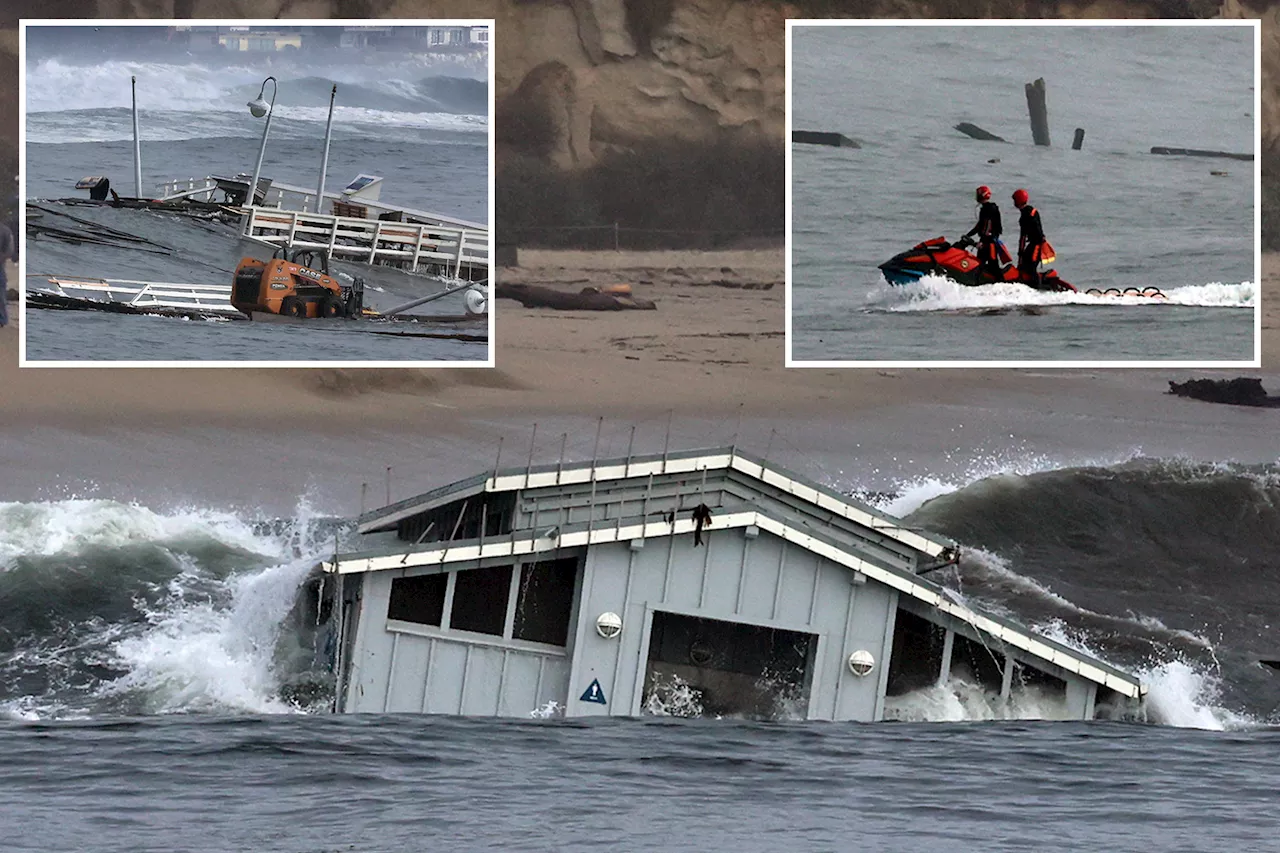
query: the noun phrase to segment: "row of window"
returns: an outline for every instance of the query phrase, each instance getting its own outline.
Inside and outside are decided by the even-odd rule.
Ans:
[[[447,625],[449,629],[561,646],[566,646],[579,559],[571,557],[521,565],[513,619],[507,623],[515,566],[507,565],[392,579],[388,619],[445,627],[445,609],[450,582],[454,587]]]

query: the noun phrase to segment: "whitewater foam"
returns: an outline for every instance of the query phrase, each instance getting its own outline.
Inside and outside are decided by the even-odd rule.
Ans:
[[[872,312],[926,312],[1013,308],[1032,306],[1074,305],[1091,307],[1112,306],[1140,306],[1155,307],[1171,305],[1232,308],[1251,308],[1257,305],[1257,288],[1253,282],[1234,284],[1217,282],[1162,288],[1164,299],[1130,295],[1111,296],[1090,294],[1083,292],[1057,292],[1037,291],[1020,284],[1004,282],[980,286],[965,286],[942,276],[926,275],[913,285],[895,286],[883,281],[866,296],[864,310]]]
[[[216,541],[230,547],[266,554],[280,553],[281,543],[263,538],[253,530],[252,525],[231,513],[207,508],[181,508],[163,514],[137,504],[95,499],[89,500],[74,499],[57,501],[26,503],[0,502],[0,571],[21,555],[46,556],[81,553],[88,548],[111,548],[143,542],[173,544]]]
[[[280,678],[274,667],[274,653],[286,617],[293,606],[299,586],[316,562],[309,558],[282,563],[257,572],[233,575],[224,581],[229,601],[188,601],[185,584],[199,580],[198,575],[173,580],[174,592],[160,607],[146,611],[150,627],[140,635],[122,639],[113,650],[128,674],[101,687],[101,696],[144,695],[147,710],[152,713],[228,710],[255,713],[291,713],[298,709],[278,697]]]

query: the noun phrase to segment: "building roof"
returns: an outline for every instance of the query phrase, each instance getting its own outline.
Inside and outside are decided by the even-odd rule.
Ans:
[[[933,558],[955,545],[951,541],[924,532],[903,527],[901,520],[888,515],[863,502],[736,448],[719,448],[659,454],[638,455],[588,462],[548,464],[506,469],[485,475],[477,475],[363,514],[358,521],[359,533],[368,533],[394,529],[400,521],[454,501],[484,493],[500,493],[594,482],[599,484],[658,475],[732,470],[781,490],[800,500],[876,531]]]

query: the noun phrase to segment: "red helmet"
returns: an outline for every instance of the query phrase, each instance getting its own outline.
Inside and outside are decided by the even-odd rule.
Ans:
[[[1026,190],[1021,188],[1014,191],[1012,198],[1015,207],[1020,208],[1028,203],[1029,199],[1029,195]]]
[[[976,200],[979,202],[985,202],[990,200],[991,196],[991,189],[987,186],[984,185],[977,188],[975,194]]]

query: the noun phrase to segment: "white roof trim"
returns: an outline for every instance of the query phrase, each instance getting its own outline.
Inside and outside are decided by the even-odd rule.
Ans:
[[[753,510],[729,513],[715,518],[715,529],[729,529],[755,526],[834,563],[845,566],[961,620],[1009,645],[1131,698],[1140,698],[1146,691],[1144,685],[1117,677],[1072,654],[1049,646],[1035,637],[990,619],[902,575],[866,561],[815,536]],[[546,553],[566,548],[692,533],[696,527],[692,519],[677,519],[674,523],[659,521],[618,524],[565,533],[554,539],[547,537],[496,537],[485,542],[367,557],[356,557],[322,562],[323,571],[350,574]]]

